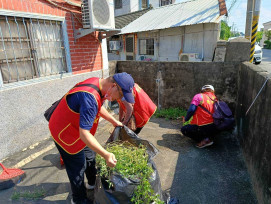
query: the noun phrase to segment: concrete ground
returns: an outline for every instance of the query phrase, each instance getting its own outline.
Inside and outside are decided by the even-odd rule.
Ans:
[[[248,204],[257,203],[246,167],[236,139],[232,133],[223,133],[218,136],[214,145],[204,149],[198,149],[191,140],[181,135],[180,128],[180,123],[177,121],[168,121],[164,119],[152,118],[148,124],[143,129],[139,136],[150,141],[158,148],[160,152],[154,159],[161,179],[162,189],[171,194],[172,197],[177,197],[181,204]],[[59,204],[70,203],[71,192],[65,169],[60,166],[59,155],[51,139],[46,140],[12,156],[3,162],[8,167],[17,164],[26,172],[26,178],[18,185],[10,189],[0,191],[0,203],[6,204],[7,203],[55,203]],[[105,121],[101,121],[96,137],[103,145],[113,129],[111,125]],[[45,194],[41,198],[34,200],[30,198],[26,199],[12,200],[12,196],[19,192],[36,192],[41,191]]]

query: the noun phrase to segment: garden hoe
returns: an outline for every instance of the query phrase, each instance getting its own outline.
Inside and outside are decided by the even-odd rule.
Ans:
[[[10,169],[6,168],[1,162],[0,165],[2,167],[3,171],[0,175],[0,190],[6,189],[10,188],[19,183],[25,178],[25,172],[23,170],[19,169],[14,169],[16,168]]]

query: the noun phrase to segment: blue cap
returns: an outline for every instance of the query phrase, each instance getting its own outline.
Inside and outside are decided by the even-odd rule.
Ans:
[[[126,73],[127,72],[123,72],[123,73],[114,74],[114,76],[113,77],[117,84],[121,87],[123,94],[124,97],[126,101],[130,103],[134,103],[135,102],[133,94],[134,81],[131,75]]]

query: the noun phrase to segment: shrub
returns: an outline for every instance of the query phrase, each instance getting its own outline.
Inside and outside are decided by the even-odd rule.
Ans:
[[[266,44],[266,48],[269,49],[271,49],[271,41],[267,40],[263,42]]]

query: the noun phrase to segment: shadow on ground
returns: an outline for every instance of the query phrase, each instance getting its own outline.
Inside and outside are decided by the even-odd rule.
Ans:
[[[217,136],[214,145],[204,149],[199,149],[195,147],[195,143],[181,134],[180,130],[181,126],[180,121],[168,121],[164,119],[152,118],[139,134],[142,138],[148,140],[158,148],[159,153],[154,159],[160,177],[162,189],[166,192],[170,193],[172,197],[177,197],[181,204],[250,204],[257,203],[252,188],[249,176],[237,141],[233,133],[224,132]],[[71,192],[69,183],[65,169],[60,164],[58,150],[54,148],[22,167],[25,171],[27,175],[24,181],[15,187],[7,190],[0,191],[0,203],[30,203],[58,203],[70,203],[71,196]],[[31,200],[23,199],[15,201],[11,199],[12,195],[17,192],[33,191],[43,189],[45,192],[45,196],[37,200]],[[98,128],[98,132],[95,137],[103,145],[110,135],[113,126],[103,120]],[[48,143],[53,144],[48,139]]]
[[[161,119],[154,118],[150,121],[157,124],[161,127],[161,122],[163,123],[162,127],[166,129],[168,125],[172,127],[167,130],[172,130],[168,133],[162,134],[162,139],[157,140],[158,149],[162,150],[162,155],[169,151],[176,152],[178,153],[175,163],[174,173],[171,176],[174,178],[170,178],[170,173],[167,179],[172,184],[167,188],[162,184],[163,189],[170,193],[170,196],[177,197],[182,204],[197,204],[201,203],[214,204],[240,204],[257,203],[252,187],[250,179],[239,146],[238,142],[234,134],[230,132],[221,132],[215,139],[214,145],[207,148],[201,149],[196,148],[193,141],[183,136],[180,131],[180,126],[169,121],[161,121]],[[165,161],[161,161],[165,164],[172,163]],[[173,127],[175,127],[176,132],[172,132]],[[159,173],[166,173],[163,169]],[[166,158],[170,161],[170,156]],[[163,168],[168,168],[164,164]],[[165,150],[161,148],[163,146]]]

